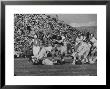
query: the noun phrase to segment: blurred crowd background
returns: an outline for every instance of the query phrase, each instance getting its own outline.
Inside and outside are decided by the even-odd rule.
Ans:
[[[73,27],[67,24],[62,20],[59,20],[59,19],[58,15],[56,15],[52,16],[48,14],[49,15],[43,14],[14,14],[14,51],[18,52],[24,55],[27,54],[32,54],[32,40],[35,34],[37,34],[38,37],[43,45],[48,45],[49,41],[51,43],[50,39],[47,38],[51,37],[54,33],[54,35],[59,35],[63,34],[66,38],[66,41],[70,42],[71,45],[72,43],[73,42],[74,42],[78,34],[82,33],[85,34],[88,32],[93,33],[95,36],[96,38],[96,27],[92,28],[88,27],[85,28],[85,27],[80,28],[82,27]]]

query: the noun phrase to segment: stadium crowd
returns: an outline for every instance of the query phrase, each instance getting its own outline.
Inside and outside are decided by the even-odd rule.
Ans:
[[[59,20],[56,14],[56,17],[49,16],[51,15],[39,14],[15,14],[14,17],[14,53],[15,57],[28,57],[33,63],[34,64],[39,64],[39,63],[48,65],[59,64],[65,63],[64,56],[71,56],[73,60],[72,64],[75,64],[80,63],[78,64],[87,63],[95,63],[97,59],[97,41],[93,34],[89,33],[90,32],[83,33],[72,27],[62,21]],[[60,59],[56,60],[53,58],[56,56],[60,56]],[[51,57],[51,59],[48,58]]]

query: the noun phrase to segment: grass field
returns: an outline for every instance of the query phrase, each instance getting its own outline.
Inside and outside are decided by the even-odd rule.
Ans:
[[[28,59],[24,58],[26,59],[20,58],[22,59],[15,59],[14,62],[14,74],[17,76],[97,76],[97,64],[89,64],[77,65],[73,65],[69,63],[67,63],[63,65],[32,65],[32,63],[28,62]]]

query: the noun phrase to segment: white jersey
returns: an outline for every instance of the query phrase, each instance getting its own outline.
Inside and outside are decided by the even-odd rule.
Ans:
[[[38,54],[40,50],[40,46],[37,46],[33,45],[33,55],[36,57],[38,57]]]
[[[40,45],[39,47],[37,39],[33,39],[33,54],[36,58],[37,57],[40,50]]]
[[[82,41],[83,41],[83,36],[79,37],[81,38],[77,37],[76,39],[76,43],[77,41],[78,43]]]
[[[82,36],[81,35],[80,40],[83,40],[85,38]]]
[[[86,40],[86,37],[84,35],[83,40]]]
[[[93,43],[93,46],[97,47],[97,41],[94,36],[90,41]]]
[[[47,65],[53,65],[53,62],[48,59],[46,59],[42,61],[42,64]]]
[[[79,46],[77,50],[79,58],[80,57],[82,56],[82,55],[86,58],[90,50],[91,45],[86,43],[87,42],[83,42],[82,41],[81,46]]]
[[[37,39],[33,39],[33,45],[37,45],[38,43]]]
[[[62,41],[63,40],[66,38],[64,36],[60,36],[62,37]]]
[[[77,36],[76,41],[77,42],[81,41],[80,40]]]

